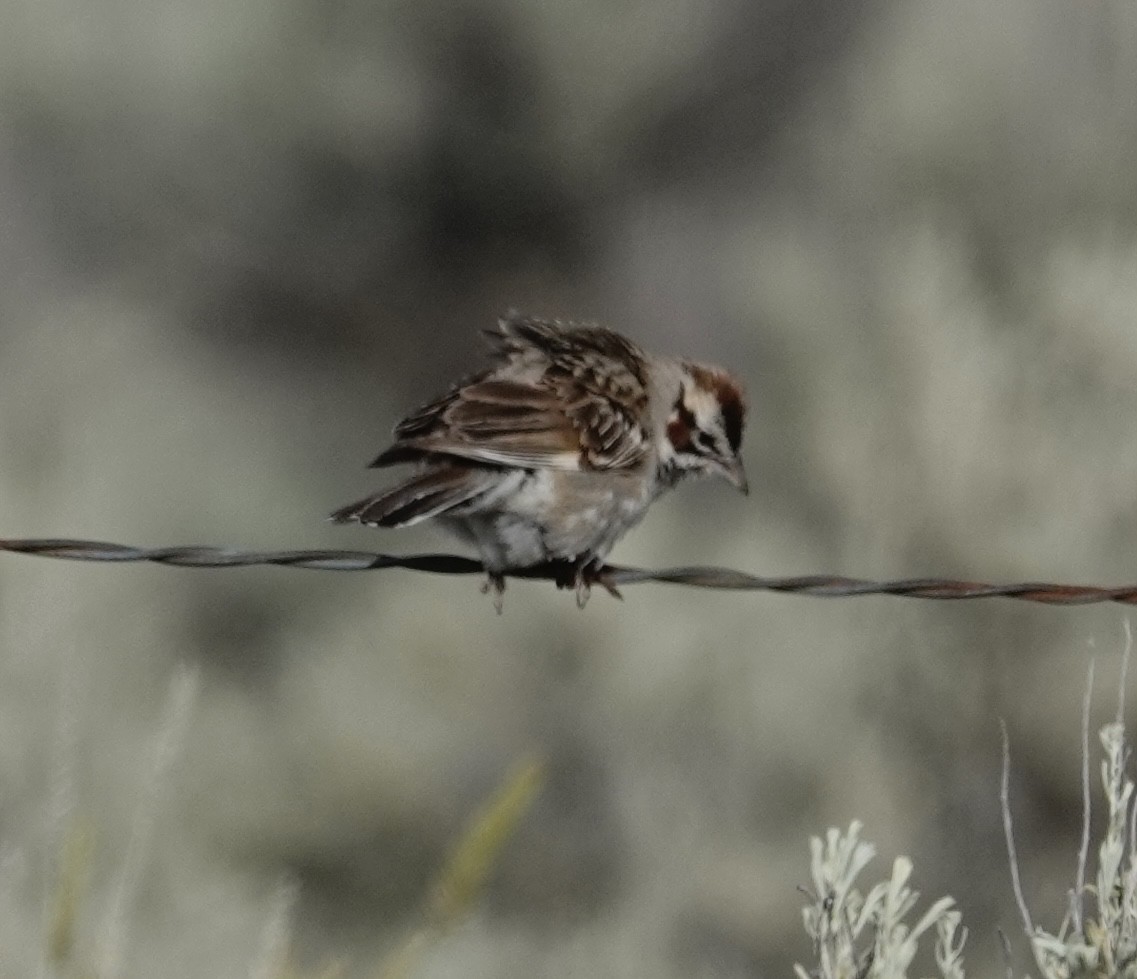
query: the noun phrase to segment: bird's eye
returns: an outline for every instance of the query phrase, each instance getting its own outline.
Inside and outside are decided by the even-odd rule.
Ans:
[[[715,451],[715,446],[714,441],[711,435],[704,431],[700,431],[696,438],[696,442],[700,449],[707,451]]]

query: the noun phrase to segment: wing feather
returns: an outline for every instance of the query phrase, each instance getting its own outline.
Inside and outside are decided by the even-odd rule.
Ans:
[[[477,471],[452,465],[442,465],[427,469],[396,485],[337,510],[330,519],[339,523],[354,521],[373,526],[387,527],[410,526],[472,502],[495,487],[501,478],[486,470]]]
[[[395,427],[395,443],[372,463],[379,466],[438,456],[454,456],[496,465],[569,470],[628,468],[641,463],[650,442],[643,422],[647,405],[646,364],[641,352],[621,336],[605,329],[510,316],[491,335],[499,363],[418,410]]]

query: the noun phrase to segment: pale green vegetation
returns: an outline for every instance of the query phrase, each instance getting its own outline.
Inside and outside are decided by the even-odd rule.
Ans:
[[[1118,697],[1117,718],[1099,730],[1103,756],[1100,766],[1101,789],[1106,808],[1106,823],[1097,845],[1097,872],[1091,884],[1086,880],[1091,844],[1091,808],[1088,730],[1093,671],[1091,666],[1083,716],[1083,766],[1084,807],[1082,845],[1076,860],[1075,879],[1069,891],[1069,911],[1055,932],[1035,923],[1023,892],[1019,872],[1009,792],[1011,754],[1005,739],[1002,803],[1008,853],[1008,878],[1013,884],[1025,936],[1042,979],[1130,979],[1137,974],[1137,803],[1134,779],[1128,771],[1132,753],[1124,722],[1124,685]],[[845,833],[832,828],[824,839],[812,839],[812,904],[804,909],[805,929],[813,940],[817,963],[812,968],[796,967],[799,979],[906,979],[922,937],[932,946],[935,966],[941,979],[964,979],[963,949],[968,930],[961,927],[962,913],[950,896],[935,901],[912,922],[919,895],[908,887],[914,869],[908,857],[896,857],[890,878],[863,891],[860,879],[874,855],[874,848],[860,839],[861,825],[855,821]],[[1014,976],[1007,937],[1007,979]],[[1124,661],[1127,667],[1130,650],[1127,644]]]
[[[896,855],[886,879],[865,886],[876,848],[862,839],[862,824],[854,820],[845,832],[834,828],[810,841],[810,902],[803,910],[803,924],[813,946],[814,964],[794,966],[798,979],[908,979],[923,943],[941,979],[964,979],[964,946],[969,934],[954,898],[942,897],[921,908],[911,858]],[[1042,979],[1125,979],[1137,975],[1137,813],[1133,779],[1127,771],[1131,753],[1123,720],[1124,694],[1119,695],[1117,719],[1101,728],[1101,786],[1106,802],[1107,822],[1097,848],[1098,866],[1094,883],[1087,883],[1090,829],[1088,717],[1094,670],[1090,670],[1083,721],[1084,827],[1067,916],[1055,933],[1033,922],[1020,881],[1009,794],[1010,748],[1004,743],[1003,812],[1007,843],[1008,886],[1013,885],[1027,940]],[[96,902],[87,886],[94,859],[91,830],[80,825],[74,812],[58,848],[43,924],[40,975],[80,979],[115,979],[126,974],[133,920],[138,912],[139,889],[167,786],[174,775],[199,683],[195,672],[181,669],[173,679],[163,716],[151,745],[149,767],[136,804],[129,841],[106,900]],[[461,834],[427,890],[418,919],[370,974],[380,979],[405,979],[422,974],[426,955],[475,912],[502,853],[543,787],[542,764],[530,759],[519,764]],[[293,910],[299,895],[296,883],[285,879],[270,899],[257,949],[246,973],[252,979],[332,979],[347,973],[347,959],[334,959],[313,970],[297,968],[290,947]]]
[[[909,919],[920,896],[908,886],[914,866],[907,857],[896,857],[890,878],[862,893],[858,879],[875,854],[874,847],[860,839],[861,824],[853,822],[846,833],[831,828],[824,841],[815,837],[811,842],[811,865],[814,903],[803,910],[805,929],[813,941],[818,965],[811,971],[798,964],[795,969],[799,979],[815,976],[826,979],[902,979],[907,976],[923,934],[934,928],[935,961],[943,979],[963,979],[962,951],[967,932],[960,929],[961,916],[950,896],[935,901],[913,924]]]

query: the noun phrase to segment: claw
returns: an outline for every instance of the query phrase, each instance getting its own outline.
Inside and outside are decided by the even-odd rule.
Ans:
[[[589,599],[591,591],[591,583],[585,578],[583,574],[580,574],[577,579],[575,587],[576,597],[576,604],[579,609],[584,609]]]
[[[496,572],[488,572],[486,581],[482,584],[481,589],[482,594],[491,594],[496,613],[501,616],[503,609],[503,599],[506,583],[504,574]]]
[[[575,570],[575,583],[577,604],[579,608],[584,609],[590,596],[592,585],[601,585],[611,596],[622,601],[623,597],[611,579],[604,565],[594,560],[590,560],[578,564]]]
[[[602,568],[598,570],[595,578],[595,582],[600,585],[614,598],[623,601],[623,595],[610,578],[606,570]]]

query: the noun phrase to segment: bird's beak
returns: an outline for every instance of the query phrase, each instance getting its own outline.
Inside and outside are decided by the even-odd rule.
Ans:
[[[724,478],[744,495],[748,495],[748,480],[740,458],[736,457],[728,461],[723,462],[721,471]]]

